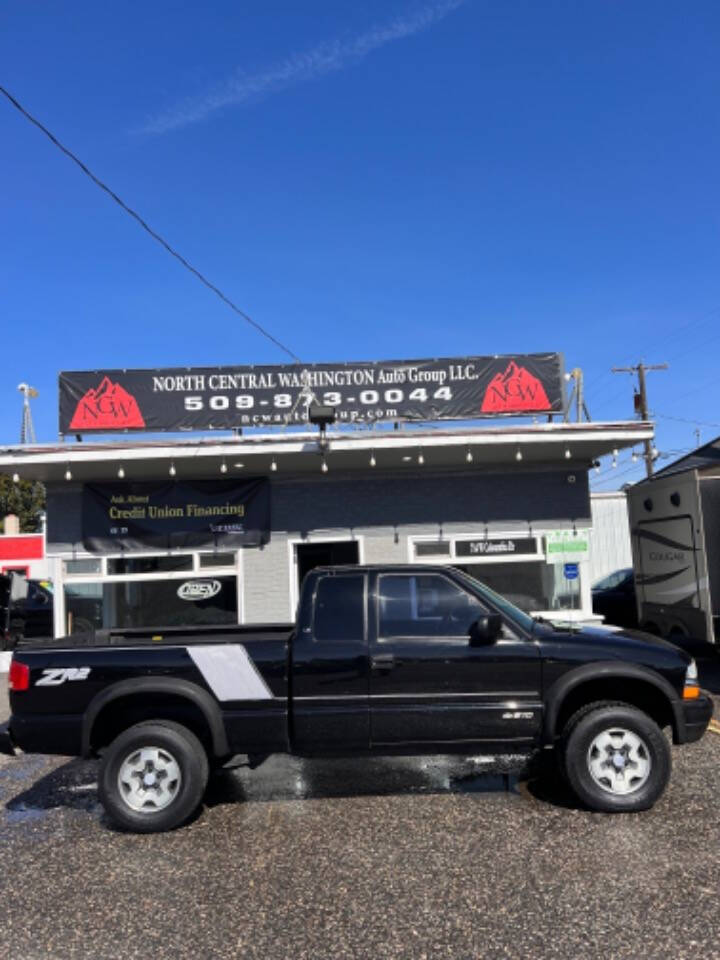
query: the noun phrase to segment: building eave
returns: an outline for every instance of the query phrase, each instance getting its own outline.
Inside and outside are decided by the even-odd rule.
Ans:
[[[444,469],[468,465],[468,453],[477,467],[530,466],[549,463],[585,469],[596,459],[617,450],[628,448],[654,437],[653,425],[645,421],[598,423],[549,423],[495,427],[345,431],[328,432],[325,457],[330,469],[350,472],[368,469],[372,457],[378,469],[404,469],[417,466],[419,455],[429,467]],[[128,480],[155,479],[168,475],[169,464],[174,464],[178,477],[217,476],[223,463],[227,466],[226,476],[269,475],[273,461],[282,473],[304,474],[318,472],[322,455],[318,431],[297,433],[265,433],[236,437],[135,441],[123,438],[112,441],[0,447],[0,472],[15,473],[25,479],[47,482],[61,481],[69,469],[74,480],[92,482],[116,479],[121,464]]]

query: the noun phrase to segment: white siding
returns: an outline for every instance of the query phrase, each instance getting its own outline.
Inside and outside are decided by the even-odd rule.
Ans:
[[[618,569],[632,567],[632,554],[626,495],[623,491],[607,493],[591,493],[592,528],[589,565],[590,583],[594,584],[600,579]]]

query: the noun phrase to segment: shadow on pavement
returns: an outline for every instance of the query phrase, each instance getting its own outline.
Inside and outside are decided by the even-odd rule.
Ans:
[[[523,757],[481,758],[455,757],[421,757],[310,759],[276,755],[254,770],[243,767],[233,770],[221,770],[211,775],[204,803],[210,807],[241,802],[248,803],[367,796],[492,793],[520,795],[520,779],[527,774],[527,763]],[[29,755],[18,758],[18,766],[4,768],[0,783],[5,795],[17,784],[30,781],[30,786],[5,801],[5,820],[9,823],[41,819],[48,812],[59,808],[97,812],[101,809],[97,795],[97,761],[72,759],[35,780],[47,761]]]
[[[31,783],[29,787],[7,801],[5,807],[7,822],[13,822],[34,819],[53,809],[60,808],[91,811],[97,809],[97,763],[93,761],[72,759]],[[5,787],[23,780],[29,780],[37,774],[37,768],[30,757],[17,758],[17,766],[4,768],[3,772],[9,775],[0,782]],[[40,758],[31,757],[33,761]]]
[[[523,758],[393,757],[315,759],[279,756],[271,757],[253,772],[244,767],[230,771],[220,771],[211,778],[205,801],[210,806],[236,802],[264,802],[306,799],[418,794],[497,793],[519,794],[518,784],[528,765]]]

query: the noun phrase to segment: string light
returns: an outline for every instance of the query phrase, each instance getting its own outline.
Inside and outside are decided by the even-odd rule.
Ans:
[[[276,472],[277,470],[277,463],[275,459],[274,458],[271,462],[270,467],[271,472]]]
[[[522,451],[521,451],[519,447],[516,452],[515,457],[516,461],[522,461],[523,457]]]
[[[472,463],[473,461],[473,455],[471,449],[468,447],[466,455],[466,462],[468,463]]]
[[[565,459],[571,459],[572,454],[569,448],[565,448],[564,455]]]
[[[118,478],[123,479],[125,476],[125,471],[122,465],[120,465],[118,469],[117,474]]]
[[[169,470],[169,474],[171,477],[175,477],[177,472],[173,461],[171,464]]]
[[[223,460],[220,467],[220,472],[223,474],[227,473],[228,468],[225,460]]]
[[[20,477],[18,473],[14,473],[12,477],[13,483],[18,484],[20,481]]]
[[[321,470],[323,473],[327,473],[329,468],[328,467],[327,463],[324,457],[323,457],[321,466]]]
[[[371,454],[369,462],[370,467],[375,467],[376,465],[376,459],[374,453],[374,451],[371,451]]]
[[[419,465],[423,465],[425,461],[423,453],[421,448],[417,458],[417,462]]]
[[[72,479],[72,473],[70,469],[69,464],[65,472],[64,476],[66,481],[71,481]]]

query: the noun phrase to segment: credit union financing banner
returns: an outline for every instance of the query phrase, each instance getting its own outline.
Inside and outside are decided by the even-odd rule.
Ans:
[[[307,405],[310,400],[337,408],[338,422],[361,423],[408,420],[429,421],[564,412],[563,356],[552,353],[545,354],[329,364],[234,367],[211,367],[63,372],[59,378],[60,434],[143,430],[148,432],[221,429],[290,423],[298,425],[307,421]]]
[[[123,549],[212,547],[227,548],[265,543],[269,540],[270,522],[270,494],[268,481],[263,478],[241,482],[230,480],[179,482],[172,481],[111,483],[84,486],[82,500],[82,525],[84,547],[90,551],[106,551]]]

